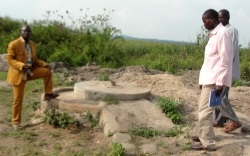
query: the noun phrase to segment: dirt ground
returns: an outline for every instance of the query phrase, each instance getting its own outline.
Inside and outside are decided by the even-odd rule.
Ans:
[[[213,152],[209,152],[186,150],[188,151],[181,150],[181,146],[190,141],[188,136],[197,134],[198,125],[197,122],[198,118],[197,113],[198,108],[197,103],[200,93],[198,86],[198,79],[199,71],[186,71],[183,75],[179,76],[148,69],[144,66],[137,66],[125,67],[118,69],[112,69],[100,68],[97,66],[86,66],[73,69],[65,67],[62,63],[54,63],[52,65],[55,72],[60,72],[69,73],[63,78],[69,82],[74,82],[92,80],[97,80],[99,75],[108,74],[113,81],[135,83],[145,87],[150,88],[154,97],[158,96],[173,97],[184,102],[186,111],[184,121],[183,123],[190,125],[188,132],[190,134],[183,134],[172,138],[160,137],[152,139],[148,139],[137,137],[131,139],[136,143],[143,142],[153,142],[158,145],[157,148],[157,153],[151,155],[175,155],[179,156],[204,155],[218,156],[234,154],[248,156],[250,149],[250,132],[242,133],[239,128],[234,132],[230,134],[224,134],[221,129],[216,128],[215,132],[218,137],[216,141],[218,145],[218,149]],[[77,130],[62,130],[43,123],[44,124],[32,125],[28,125],[26,129],[34,133],[38,133],[38,137],[31,137],[31,140],[27,139],[19,139],[11,137],[5,137],[0,135],[0,155],[5,155],[4,151],[8,152],[12,149],[11,155],[27,155],[28,152],[24,150],[20,154],[20,149],[25,143],[26,147],[30,144],[40,149],[49,155],[53,155],[53,152],[59,151],[60,155],[69,155],[69,151],[71,151],[70,155],[73,155],[72,152],[81,150],[85,151],[84,155],[107,155],[106,151],[110,150],[110,146],[112,141],[111,137],[104,136],[102,129],[97,125],[93,130],[87,126],[84,126]],[[234,109],[245,126],[250,126],[250,86],[240,86],[238,87],[231,87],[229,97]],[[0,109],[0,133],[13,130],[10,122],[5,122],[3,114],[6,109]],[[0,81],[0,87],[8,88],[12,87],[5,81]],[[139,152],[132,155],[146,155]],[[236,149],[230,153],[231,146]],[[155,103],[155,98],[152,98],[150,102]],[[23,123],[28,124],[29,120]],[[27,147],[25,149],[34,150]],[[6,146],[7,150],[3,150]],[[15,151],[19,151],[19,153],[15,153]],[[164,144],[164,146],[159,146]]]

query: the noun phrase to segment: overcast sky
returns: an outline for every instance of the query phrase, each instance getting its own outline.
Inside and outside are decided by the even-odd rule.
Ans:
[[[205,10],[212,8],[218,11],[221,9],[228,9],[230,12],[231,18],[230,22],[234,27],[238,29],[239,33],[240,44],[246,46],[250,41],[250,0],[192,0],[0,0],[0,16],[8,16],[15,19],[24,19],[30,22],[35,19],[43,19],[47,11],[54,11],[58,10],[63,15],[67,9],[76,19],[81,15],[80,9],[83,9],[83,13],[87,13],[89,15],[95,15],[104,13],[103,9],[110,10],[114,10],[112,17],[112,25],[121,30],[122,34],[140,38],[149,38],[170,40],[195,42],[198,33],[203,25],[201,17]],[[88,12],[86,8],[89,8]]]

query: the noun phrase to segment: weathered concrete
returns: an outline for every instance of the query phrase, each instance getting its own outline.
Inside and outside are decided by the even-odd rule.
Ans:
[[[129,134],[125,133],[115,133],[112,138],[113,142],[118,143],[123,143],[121,142],[127,143],[131,141],[131,136]]]
[[[93,114],[97,114],[101,111],[98,105],[100,103],[97,101],[92,101],[81,99],[76,99],[73,94],[73,88],[71,87],[67,87],[63,88],[58,88],[53,90],[54,93],[57,93],[61,95],[58,97],[47,101],[43,101],[44,97],[44,94],[42,94],[41,99],[41,111],[44,112],[45,112],[53,107],[58,109],[61,110],[66,110],[70,112],[75,112],[80,113],[89,111]]]
[[[155,145],[156,144],[142,144],[144,145],[140,146],[141,151],[145,154],[156,154],[157,153],[157,149]]]
[[[116,118],[107,108],[103,108],[100,115],[100,122],[99,122],[102,128],[105,135],[108,136],[109,133],[114,133],[112,134],[119,132],[121,128],[120,129],[120,125],[116,122]]]
[[[115,98],[121,100],[134,100],[147,99],[151,97],[151,90],[147,88],[139,86],[139,85],[127,83],[117,82],[115,86],[112,86],[110,82],[108,81],[86,81],[84,82],[80,82],[75,84],[74,89],[74,93],[75,97],[80,98],[82,98],[88,100],[100,100],[107,97],[111,98]]]

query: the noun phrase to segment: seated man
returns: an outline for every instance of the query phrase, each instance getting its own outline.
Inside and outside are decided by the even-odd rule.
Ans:
[[[22,27],[21,32],[21,37],[9,43],[8,47],[7,52],[6,60],[9,65],[9,68],[7,77],[7,81],[13,86],[13,90],[14,98],[12,106],[12,120],[13,126],[15,130],[20,129],[21,117],[22,103],[24,92],[25,85],[27,81],[37,79],[42,77],[44,81],[44,85],[45,93],[44,100],[48,100],[60,96],[57,94],[53,94],[52,90],[53,88],[52,79],[51,66],[42,61],[37,58],[36,53],[36,48],[35,43],[30,40],[29,39],[32,32],[30,27],[26,25]],[[32,75],[25,75],[28,69],[31,70],[32,68]]]

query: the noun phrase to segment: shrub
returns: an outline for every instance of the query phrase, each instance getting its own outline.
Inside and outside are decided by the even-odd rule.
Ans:
[[[182,121],[183,117],[184,109],[184,104],[179,100],[175,99],[171,97],[163,98],[165,97],[157,97],[157,105],[166,115],[168,117],[174,122],[172,123],[178,124]]]
[[[54,127],[59,127],[63,128],[63,129],[67,127],[68,129],[68,126],[73,126],[78,127],[80,126],[80,122],[78,120],[74,119],[67,114],[69,113],[63,112],[62,114],[58,112],[57,112],[55,108],[50,109],[52,110],[46,112],[45,121],[52,125],[56,126]]]
[[[116,143],[112,142],[112,149],[110,153],[110,156],[125,156],[126,152],[124,148],[123,149],[122,144],[118,143]]]

